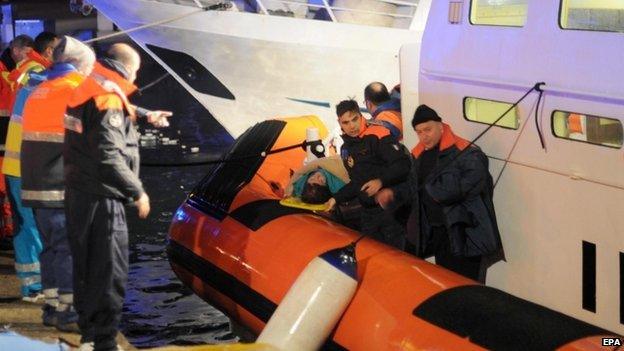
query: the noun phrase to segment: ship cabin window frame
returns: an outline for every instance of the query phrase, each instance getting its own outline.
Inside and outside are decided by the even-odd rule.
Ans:
[[[624,145],[624,125],[621,119],[611,117],[607,117],[591,114],[570,111],[560,110],[554,109],[551,114],[551,132],[556,138],[570,141],[599,146],[606,147],[614,149],[621,149]],[[605,120],[613,121],[618,123],[620,127],[620,142],[619,146],[615,144],[603,142],[598,142],[585,140],[578,138],[574,138],[569,136],[569,129],[568,132],[568,136],[559,135],[557,134],[556,119],[556,114],[565,114],[566,121],[570,114],[575,114],[583,116],[587,118],[593,118]]]
[[[502,23],[504,22],[498,23],[486,22],[478,18],[476,9],[480,1],[488,1],[486,0],[470,0],[468,20],[471,25],[478,26],[505,27],[503,28],[521,28],[525,27],[527,22],[529,1],[527,0],[526,1],[524,12],[525,12],[522,24],[515,25],[517,24]],[[490,5],[493,6],[502,6],[500,5]],[[494,17],[497,18],[502,18],[500,17]]]
[[[624,19],[622,25],[622,26],[619,30],[615,29],[612,30],[604,28],[592,28],[570,25],[571,24],[564,25],[564,19],[567,23],[567,21],[571,7],[569,5],[570,0],[560,0],[559,3],[558,25],[560,29],[567,31],[585,31],[592,32],[615,33],[624,33]],[[592,10],[600,9],[600,7],[595,7],[587,9],[594,9]],[[621,10],[624,15],[624,6]],[[601,17],[599,16],[593,16],[596,17]],[[566,7],[564,10],[564,5]]]
[[[487,125],[492,125],[492,123],[484,121],[477,120],[469,118],[467,107],[467,100],[472,99],[483,102],[491,102],[495,103],[504,104],[509,107],[513,106],[513,103],[502,101],[490,99],[486,99],[473,96],[465,96],[462,100],[462,105],[463,117],[467,122],[477,123]],[[515,105],[512,110],[507,113],[508,114],[515,112],[516,116],[516,125],[515,127],[499,124],[505,120],[505,118],[501,119],[498,124],[496,124],[493,126],[509,130],[518,130],[520,127],[520,116],[518,112],[518,107],[519,106]],[[499,114],[496,118],[500,117]]]

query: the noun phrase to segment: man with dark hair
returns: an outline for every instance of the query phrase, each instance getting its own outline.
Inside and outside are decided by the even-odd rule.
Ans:
[[[34,46],[34,42],[32,38],[27,35],[23,34],[15,37],[11,42],[9,46],[11,57],[15,64],[17,64],[27,58],[28,53],[33,50]]]
[[[374,123],[378,123],[387,128],[397,140],[402,140],[403,133],[400,98],[392,97],[383,83],[379,82],[372,82],[364,89],[365,104],[373,119]]]
[[[338,104],[336,110],[343,135],[344,144],[341,149],[341,155],[351,181],[336,193],[327,203],[330,209],[337,203],[343,203],[358,197],[363,208],[361,212],[361,229],[362,233],[393,246],[402,249],[404,245],[404,229],[394,218],[390,211],[384,211],[376,202],[374,196],[382,188],[396,185],[404,181],[409,173],[410,165],[409,158],[397,141],[386,128],[373,124],[369,125],[361,114],[357,103],[352,100],[345,100]]]
[[[44,57],[50,60],[52,59],[53,51],[61,39],[55,34],[51,32],[44,31],[39,34],[35,37],[34,44],[34,50]]]
[[[493,191],[492,178],[488,170],[488,160],[486,155],[475,145],[455,135],[449,125],[445,124],[434,110],[424,104],[417,108],[411,123],[420,140],[412,152],[414,157],[410,181],[390,189],[384,189],[377,194],[377,200],[384,208],[406,204],[412,205],[407,227],[408,241],[412,246],[410,251],[421,257],[435,255],[436,263],[448,269],[472,279],[485,282],[485,274],[480,275],[482,256],[497,253],[502,247],[492,199]]]

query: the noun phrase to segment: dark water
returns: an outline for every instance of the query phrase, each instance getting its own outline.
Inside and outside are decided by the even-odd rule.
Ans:
[[[180,282],[172,271],[165,253],[167,230],[173,213],[191,188],[204,174],[205,166],[178,168],[144,168],[142,179],[152,201],[152,212],[147,220],[141,221],[137,219],[135,211],[129,210],[128,215],[130,231],[130,271],[123,317],[122,330],[131,343],[138,347],[152,347],[173,344],[181,345],[196,344],[210,344],[236,341],[236,337],[229,332],[228,319],[222,314],[197,296]]]
[[[140,130],[143,135],[141,153],[142,162],[141,177],[151,201],[151,212],[148,220],[138,220],[135,210],[129,208],[127,216],[130,234],[130,268],[126,299],[123,313],[122,330],[131,343],[138,347],[153,347],[174,344],[180,345],[234,342],[238,339],[229,331],[228,318],[195,295],[179,281],[171,269],[165,253],[168,228],[173,214],[195,185],[205,174],[209,166],[148,167],[157,164],[181,164],[217,158],[233,142],[232,138],[196,100],[171,77],[166,76],[156,84],[130,98],[132,102],[142,107],[174,111],[174,116],[170,119],[171,127],[157,131],[148,125],[142,124]],[[143,64],[136,83],[140,88],[163,76],[166,72],[143,52]]]

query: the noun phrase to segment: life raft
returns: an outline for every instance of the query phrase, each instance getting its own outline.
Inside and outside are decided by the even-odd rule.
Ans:
[[[306,155],[303,147],[272,154],[268,152],[303,142],[308,127],[318,127],[323,138],[328,132],[317,117],[306,116],[262,122],[250,128],[238,138],[225,157],[228,161],[211,167],[204,178],[175,213],[170,229],[170,241],[167,249],[172,267],[181,280],[198,295],[253,332],[259,334],[291,286],[310,261],[324,252],[347,245],[359,237],[358,233],[322,215],[306,210],[279,205],[280,190],[285,188],[293,171],[300,167]],[[371,239],[365,238],[356,245],[358,285],[355,295],[323,349],[332,350],[410,350],[425,349],[448,350],[577,350],[602,349],[602,337],[615,334],[490,287],[484,286],[447,270]]]

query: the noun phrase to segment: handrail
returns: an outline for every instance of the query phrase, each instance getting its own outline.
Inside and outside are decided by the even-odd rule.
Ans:
[[[269,14],[266,8],[261,1],[262,0],[255,0],[258,6],[261,10],[263,14],[268,15],[269,15]]]
[[[398,6],[412,7],[414,10],[411,15],[390,13],[381,12],[363,9],[343,7],[333,6],[330,5],[328,0],[321,0],[323,4],[313,4],[305,2],[301,2],[290,0],[269,0],[273,3],[289,4],[301,6],[305,6],[309,8],[320,9],[325,9],[327,12],[332,22],[340,22],[336,17],[335,11],[340,11],[385,16],[395,18],[413,18],[415,13],[415,9],[419,6],[419,2],[416,3],[403,0],[372,0],[381,3],[386,3]],[[272,15],[264,4],[265,0],[254,0],[257,6],[258,12],[267,15]],[[204,3],[209,2],[204,0],[187,0],[190,4],[189,5],[194,4],[199,7]],[[169,2],[166,0],[152,0],[158,2]],[[232,0],[229,1],[233,3]]]
[[[327,0],[322,0],[324,5],[324,7],[329,15],[333,22],[337,22],[337,20],[334,13],[333,14],[333,10],[330,6]]]
[[[323,8],[327,10],[331,17],[333,22],[338,22],[334,15],[332,10],[344,11],[349,12],[362,13],[378,15],[393,17],[398,18],[410,18],[414,17],[409,15],[386,13],[380,12],[367,10],[348,8],[343,7],[329,6],[326,0],[323,1],[325,5],[320,5],[305,3],[289,0],[270,0],[273,2],[298,5],[314,8]],[[260,1],[262,0],[255,0]]]

